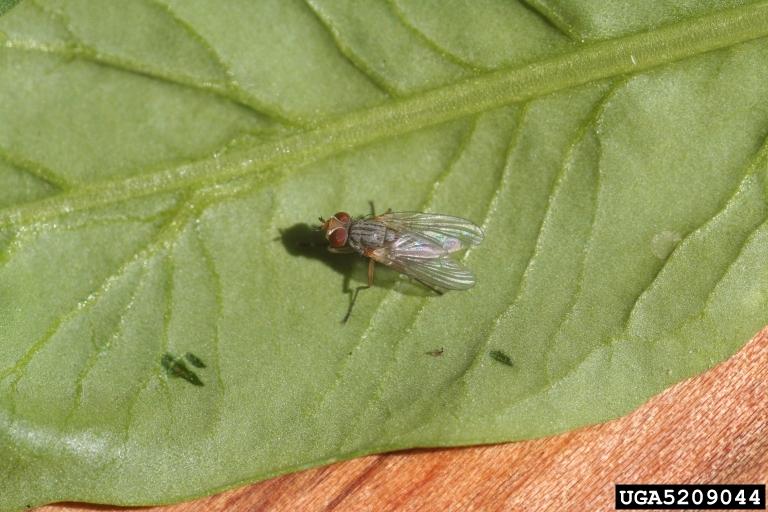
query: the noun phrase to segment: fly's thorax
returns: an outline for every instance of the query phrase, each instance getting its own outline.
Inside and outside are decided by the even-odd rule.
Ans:
[[[373,219],[364,219],[360,220],[351,220],[348,230],[348,244],[357,251],[362,254],[367,250],[374,250],[381,247],[395,238],[395,233],[381,222]]]

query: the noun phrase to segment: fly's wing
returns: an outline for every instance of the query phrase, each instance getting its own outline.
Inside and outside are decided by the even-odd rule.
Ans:
[[[462,290],[470,288],[476,284],[476,278],[466,267],[451,258],[447,250],[430,238],[407,232],[400,232],[398,238],[387,244],[373,251],[370,255],[373,259],[395,270],[435,288]]]
[[[374,218],[396,232],[409,233],[417,235],[427,239],[438,245],[448,252],[452,252],[476,246],[482,242],[484,237],[482,230],[472,222],[462,218],[437,214],[414,212],[390,212]]]

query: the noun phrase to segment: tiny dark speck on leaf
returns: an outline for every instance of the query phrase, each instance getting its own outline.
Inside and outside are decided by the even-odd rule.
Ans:
[[[190,352],[187,352],[184,357],[194,366],[198,368],[206,368],[206,366],[204,362],[196,356]]]
[[[436,357],[442,356],[444,350],[442,347],[439,349],[426,352],[426,354]]]
[[[496,361],[503,364],[511,367],[514,366],[513,362],[509,356],[503,352],[499,350],[492,350],[489,352],[489,356]]]
[[[204,384],[194,372],[188,368],[182,359],[176,359],[171,354],[165,353],[161,359],[161,364],[170,376],[181,378],[196,386],[203,386]]]

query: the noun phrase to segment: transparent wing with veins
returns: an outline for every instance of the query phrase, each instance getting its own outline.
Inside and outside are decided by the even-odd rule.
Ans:
[[[483,240],[482,230],[470,221],[461,218],[442,215],[413,212],[386,213],[374,218],[392,230],[396,235],[394,240],[373,251],[371,257],[377,261],[400,272],[435,288],[462,290],[472,287],[476,282],[475,276],[463,265],[451,258],[450,253],[480,244]]]
[[[482,230],[472,222],[462,218],[437,214],[414,212],[391,212],[375,217],[375,219],[395,231],[415,234],[432,241],[447,251],[451,252],[476,246],[482,242],[484,237]]]

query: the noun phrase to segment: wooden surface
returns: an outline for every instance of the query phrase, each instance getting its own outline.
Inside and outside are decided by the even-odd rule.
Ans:
[[[372,456],[280,477],[199,500],[174,506],[131,509],[164,512],[243,510],[333,510],[340,511],[441,510],[613,510],[614,483],[768,483],[768,327],[736,355],[705,374],[672,387],[630,415],[608,423],[544,439],[500,445],[453,449],[419,450]],[[125,509],[74,504],[39,507],[40,512],[72,512]]]

